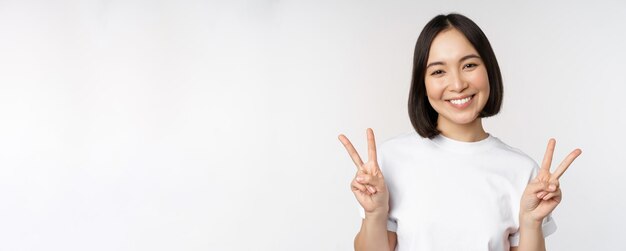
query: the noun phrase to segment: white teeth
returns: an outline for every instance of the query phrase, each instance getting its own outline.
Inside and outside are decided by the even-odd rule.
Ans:
[[[471,99],[471,95],[470,97],[467,97],[463,99],[450,100],[450,102],[456,105],[461,105],[467,102]]]

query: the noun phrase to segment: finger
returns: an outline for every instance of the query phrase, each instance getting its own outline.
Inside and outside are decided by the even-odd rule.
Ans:
[[[380,181],[378,177],[367,174],[361,174],[357,175],[356,179],[358,183],[366,185],[377,186],[380,184]]]
[[[356,150],[353,146],[352,144],[346,136],[342,134],[341,133],[338,137],[341,142],[344,146],[354,163],[357,167],[357,169],[361,169],[363,164],[363,163],[359,155]]]
[[[541,168],[543,172],[547,171],[549,173],[555,147],[556,142],[555,139],[551,138],[548,143],[545,154],[544,153],[544,158],[542,162]]]
[[[576,149],[570,153],[561,163],[555,172],[553,173],[552,178],[554,180],[558,180],[568,168],[571,164],[582,152],[580,149]]]
[[[371,186],[367,186],[368,191],[372,194],[375,194],[376,193],[376,189],[375,188]]]
[[[548,186],[548,182],[544,181],[536,181],[532,182],[527,185],[526,192],[530,194],[534,194],[547,190]]]
[[[363,193],[366,193],[366,186],[358,183],[356,180],[353,180],[351,183],[351,189],[354,191],[359,191]]]
[[[558,180],[551,180],[550,182],[549,180],[548,188],[547,190],[551,192],[552,192],[556,191],[559,187],[560,184]]]
[[[556,191],[551,193],[548,193],[544,198],[543,196],[543,200],[549,200],[553,198],[560,197],[561,197],[561,190]]]
[[[368,151],[368,162],[372,162],[377,163],[377,157],[375,139],[374,134],[372,129],[370,128],[369,128],[365,131],[367,131]]]
[[[537,198],[540,199],[541,199],[548,194],[548,192],[542,191],[538,193],[537,194]]]

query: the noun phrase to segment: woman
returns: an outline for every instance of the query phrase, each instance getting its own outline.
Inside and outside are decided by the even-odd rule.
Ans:
[[[339,137],[358,169],[350,186],[362,208],[362,227],[355,239],[355,250],[545,250],[544,237],[555,231],[556,226],[550,215],[562,199],[558,179],[581,152],[578,148],[571,152],[553,173],[549,172],[556,140],[550,138],[541,168],[521,151],[510,147],[483,129],[482,118],[497,114],[500,109],[503,92],[501,75],[494,53],[485,35],[473,21],[459,14],[436,16],[424,27],[416,43],[412,81],[409,97],[409,115],[415,131],[392,138],[381,145],[377,151],[372,129],[367,129],[368,149],[368,162],[364,163],[348,139],[343,134]]]

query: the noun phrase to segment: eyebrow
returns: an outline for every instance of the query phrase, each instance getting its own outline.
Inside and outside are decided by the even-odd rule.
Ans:
[[[473,54],[469,54],[461,58],[459,61],[460,62],[464,61],[471,58],[475,58],[482,59],[477,55]],[[427,69],[432,66],[437,65],[445,65],[445,63],[440,61],[435,61],[437,62],[432,62],[426,66],[426,70]]]

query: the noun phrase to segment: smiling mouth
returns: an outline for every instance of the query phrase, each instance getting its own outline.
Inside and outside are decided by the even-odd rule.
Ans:
[[[463,105],[469,102],[474,96],[475,95],[472,95],[467,97],[459,99],[455,99],[447,100],[451,103],[458,106]]]

